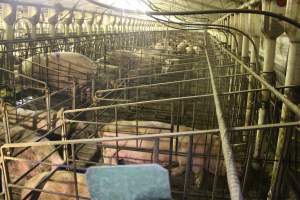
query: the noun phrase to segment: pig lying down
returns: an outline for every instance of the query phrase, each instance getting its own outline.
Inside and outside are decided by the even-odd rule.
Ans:
[[[32,191],[28,189],[23,189],[21,193],[21,199],[26,198],[24,197],[30,196],[26,199],[37,200],[60,200],[77,199],[73,196],[76,196],[75,177],[73,172],[69,171],[56,171],[51,176],[50,172],[46,172],[38,174],[26,182],[25,187],[32,188],[42,189],[50,193],[42,192],[38,192]],[[90,198],[90,195],[88,191],[85,175],[80,173],[76,173],[77,183],[78,194],[80,198],[78,199],[83,199],[82,197],[86,198]],[[62,194],[63,195],[59,195],[53,194],[51,192]]]
[[[115,141],[102,143],[104,146],[103,151],[104,163],[106,164],[115,165],[121,161],[125,163],[137,164],[148,163],[153,163],[154,139],[143,139],[141,140],[133,140],[114,142]],[[202,181],[202,177],[205,169],[210,173],[214,173],[217,165],[217,156],[220,149],[220,141],[218,136],[207,134],[200,134],[198,135],[194,135],[193,140],[193,154],[196,154],[200,156],[193,156],[193,161],[192,170],[196,178],[195,183],[199,186]],[[136,121],[118,121],[118,127],[117,132],[119,137],[124,136],[128,136],[150,134],[160,134],[169,133],[171,129],[171,124],[154,121],[138,121],[138,131],[136,127]],[[158,159],[159,164],[166,166],[169,164],[169,157],[168,152],[170,149],[170,138],[159,138],[159,149],[160,153]],[[172,162],[178,163],[178,167],[172,169],[172,176],[178,176],[185,172],[187,161],[187,157],[182,155],[172,155]],[[100,137],[116,137],[116,129],[115,122],[111,122],[110,124],[105,125],[99,134]],[[188,153],[189,136],[178,137],[178,153]],[[225,176],[226,172],[224,161],[220,159],[218,175]],[[192,131],[192,128],[184,126],[179,126],[179,132],[188,131]],[[241,165],[236,163],[239,173],[241,172]],[[175,150],[175,137],[173,140],[173,153]],[[116,147],[118,144],[119,150],[117,151]]]

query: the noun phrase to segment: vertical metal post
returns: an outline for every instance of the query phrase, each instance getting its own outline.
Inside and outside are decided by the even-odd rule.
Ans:
[[[7,107],[6,103],[2,100],[0,100],[0,115],[2,115],[2,120],[3,124],[4,128],[3,126],[5,133],[5,143],[11,143],[10,131],[8,115]]]
[[[73,110],[76,109],[76,93],[77,85],[75,81],[73,82],[72,93],[72,108]]]
[[[218,176],[220,161],[221,153],[222,149],[220,144],[220,148],[217,156],[217,163],[214,174],[213,185],[212,196],[212,200],[216,199],[215,198],[215,194],[217,187],[218,180]],[[212,138],[213,140],[213,137]],[[212,143],[213,145],[213,142]]]
[[[1,149],[1,158],[3,159],[1,163],[2,167],[1,166],[2,170],[3,180],[2,184],[4,185],[5,200],[12,200],[12,192],[10,186],[9,188],[10,180],[10,179],[6,163],[6,160],[4,158],[4,149]]]
[[[91,101],[92,103],[95,95],[95,77],[93,77],[91,85]]]
[[[275,51],[276,47],[276,40],[268,38],[266,35],[264,38],[264,61],[263,72],[267,80],[268,78],[270,83],[270,75],[272,75],[274,68]],[[260,109],[259,110],[258,125],[260,125],[264,124],[266,115],[267,109],[269,105],[270,93],[270,91],[266,90],[267,91],[262,91],[262,104]],[[254,157],[257,158],[259,157],[261,149],[262,137],[263,136],[262,131],[264,130],[258,130],[256,134],[256,140],[255,144]],[[264,87],[263,85],[262,89],[266,89],[265,85]]]
[[[250,125],[251,119],[251,115],[253,108],[254,99],[253,98],[254,93],[252,92],[248,92],[247,98],[247,102],[245,120],[245,126],[246,126]],[[254,69],[254,72],[257,67],[255,63],[256,63],[256,54],[254,46],[252,44],[251,48],[250,61],[250,65],[253,71]],[[248,90],[252,90],[254,82],[253,77],[254,76],[249,76],[248,85]],[[252,38],[257,50],[259,49],[259,37],[252,37]]]
[[[193,159],[192,157],[193,153],[193,136],[189,136],[188,150],[187,155],[188,153],[187,160],[185,174],[184,184],[183,199],[184,200],[188,199],[188,193],[190,181],[191,171],[192,171]]]
[[[154,139],[153,152],[153,162],[155,163],[159,163],[159,150],[160,152],[159,148],[160,142],[160,138],[156,138]]]
[[[62,120],[61,135],[62,141],[66,141],[67,140],[66,127],[66,123],[64,117],[64,113],[63,111],[59,117],[60,117],[60,120]],[[68,147],[67,145],[63,145],[63,158],[65,163],[68,164],[69,164],[68,151]]]
[[[169,150],[169,174],[171,174],[173,159],[173,137],[170,137]],[[171,124],[170,122],[171,126],[171,132],[174,132],[174,104],[175,103],[171,102]]]
[[[47,126],[48,130],[51,130],[52,126],[51,111],[51,95],[48,87],[45,92],[46,109],[47,113]]]
[[[78,183],[77,175],[76,166],[75,151],[75,149],[74,144],[71,144],[72,160],[73,168],[72,166],[74,177],[74,184],[75,190],[76,200],[79,200],[79,196]]]
[[[115,133],[116,135],[114,136],[118,137],[118,113],[117,108],[116,106],[114,111],[115,111],[114,115],[115,113]],[[116,149],[117,163],[119,160],[119,144],[117,140],[116,142]]]
[[[285,151],[287,147],[288,137],[287,128],[280,128],[279,131],[276,149],[273,168],[272,172],[272,176],[268,199],[274,199],[279,198],[277,194],[274,194],[274,191],[278,190],[280,181],[282,174],[282,168],[283,160],[285,156]],[[286,86],[295,84],[298,85],[300,81],[298,76],[300,71],[299,63],[300,59],[299,54],[300,56],[300,44],[295,42],[291,42],[289,52],[287,69],[285,83]],[[292,119],[293,114],[289,110],[285,104],[283,104],[281,114],[281,122],[286,122]],[[291,89],[285,89],[285,96],[291,97],[293,92]]]

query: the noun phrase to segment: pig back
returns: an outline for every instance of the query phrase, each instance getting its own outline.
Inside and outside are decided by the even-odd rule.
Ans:
[[[116,129],[116,123],[112,122],[104,126],[99,133],[99,137],[116,137],[140,135],[151,134],[161,134],[170,132],[170,124],[154,121],[138,121],[138,123],[135,121],[129,121],[121,120],[123,121],[118,121],[118,125]],[[134,140],[122,141],[114,142],[116,141],[106,142],[102,143],[105,145],[121,146],[135,148],[139,148],[151,150],[153,149],[154,141],[153,139],[142,139],[140,140]],[[170,140],[169,138],[159,138],[159,144],[160,150],[169,150]]]
[[[73,80],[79,82],[77,83],[82,84],[89,80],[89,77],[96,73],[97,65],[91,60],[85,56],[78,53],[70,52],[56,52],[40,55],[36,55],[22,62],[22,73],[40,80],[47,80],[47,83],[52,87],[63,88],[67,86],[70,86]]]
[[[12,179],[18,178],[18,177],[22,175],[29,170],[44,158],[52,153],[52,155],[47,158],[44,162],[48,164],[40,164],[24,178],[28,179],[42,172],[49,171],[56,168],[60,165],[64,163],[58,152],[54,152],[56,147],[52,146],[44,145],[45,146],[40,146],[25,148],[27,149],[21,148],[19,148],[12,152],[14,156],[17,152],[18,153],[17,158],[18,158],[22,159],[17,161],[15,160],[8,161],[8,169]],[[26,137],[22,135],[23,139],[22,138],[21,142],[33,142],[38,140],[39,138],[38,136],[30,134]],[[44,142],[50,141],[48,139],[44,138],[39,141]]]

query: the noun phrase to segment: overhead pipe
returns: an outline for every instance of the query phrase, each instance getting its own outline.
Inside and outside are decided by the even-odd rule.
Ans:
[[[76,30],[77,35],[81,35],[83,32],[83,25],[85,18],[85,14],[87,13],[83,12],[75,12],[75,16]]]
[[[56,35],[56,24],[57,24],[59,20],[58,19],[59,14],[63,11],[63,7],[59,4],[55,4],[53,8],[49,10],[48,22],[50,26],[49,28],[49,30],[50,28],[49,33],[51,37],[55,37]]]
[[[238,46],[236,47],[237,49],[237,55],[240,56],[241,56],[242,50],[243,46],[242,48],[243,36],[239,33],[236,34],[236,35],[238,43]],[[238,30],[242,30],[241,27],[241,19],[240,19],[242,14],[234,14],[235,16],[235,23],[234,27],[240,29]]]
[[[134,26],[136,22],[137,19],[131,19],[130,27],[129,28],[129,32],[134,32]]]
[[[16,16],[17,6],[14,0],[11,4],[4,4],[2,8],[3,10],[3,19],[5,32],[4,33],[4,40],[13,40],[14,38],[14,25],[16,22]],[[13,69],[14,66],[13,45],[12,43],[8,43],[6,46],[7,56],[7,69]],[[5,75],[4,77],[4,81],[6,79]]]
[[[37,25],[39,22],[41,14],[41,8],[39,7],[29,7],[28,10],[28,19],[31,25],[31,36],[30,34],[31,39],[36,39],[37,37]]]
[[[264,45],[264,60],[262,72],[262,76],[272,85],[276,84],[275,83],[275,74],[274,70],[275,60],[276,38],[283,33],[283,27],[278,21],[273,19],[269,17],[263,16],[263,25],[262,30],[264,41],[263,39]],[[266,115],[268,111],[270,104],[270,93],[271,92],[267,91],[262,92],[261,103],[258,116],[258,124],[264,124],[266,119]],[[275,1],[265,0],[262,3],[262,9],[283,14],[284,9],[281,7],[279,7]],[[254,151],[254,158],[259,159],[261,151],[263,135],[261,130],[258,130],[256,134],[255,146]],[[263,85],[262,87],[264,90],[265,88]]]
[[[123,24],[123,29],[126,33],[129,32],[130,32],[131,23],[133,22],[132,18],[129,18],[127,17],[125,22],[127,22]]]
[[[108,33],[110,29],[109,30],[110,19],[110,15],[105,15],[107,14],[103,15],[103,19],[102,23],[103,27],[103,31],[106,33]]]
[[[236,44],[234,38],[232,37],[236,37],[232,35],[231,44],[231,51],[233,52],[237,52],[238,42]],[[235,27],[236,22],[234,22],[238,19],[236,19],[236,15],[232,14],[230,17],[230,25],[231,27]]]
[[[268,195],[268,199],[279,199],[280,183],[282,182],[283,172],[285,168],[283,165],[284,163],[283,161],[286,156],[290,135],[287,134],[287,128],[280,128],[279,130],[276,149],[273,168],[272,173],[271,183]],[[286,25],[285,30],[290,41],[288,57],[286,72],[285,82],[285,86],[293,84],[296,85],[300,85],[300,81],[299,77],[300,71],[300,30],[293,27],[294,26]],[[285,16],[300,21],[300,16],[299,12],[300,8],[300,2],[297,0],[288,0],[287,2]],[[292,120],[294,115],[291,113],[286,104],[283,103],[281,113],[281,123],[283,123]],[[292,89],[285,89],[284,93],[287,98],[291,99],[294,103],[299,104],[299,92]]]
[[[224,19],[225,24],[223,25],[227,26],[230,26],[230,15]],[[232,38],[234,36],[229,36],[231,37],[228,37],[227,47],[230,48],[231,48],[231,44]]]
[[[139,31],[139,27],[140,21],[139,19],[136,19],[133,26],[133,30],[134,32],[138,32]]]
[[[64,27],[64,35],[67,36],[70,34],[70,26],[72,23],[74,18],[74,14],[73,12],[65,11],[68,13],[65,13],[66,17],[63,21]]]
[[[88,34],[92,34],[93,32],[93,25],[95,21],[96,16],[95,13],[86,13],[87,19],[86,18],[87,30]]]
[[[261,4],[261,0],[251,0],[247,2],[240,6],[239,9],[243,9],[245,8],[247,9],[249,7],[256,7],[260,2]],[[231,16],[229,15],[231,14],[227,14],[222,17],[216,20],[215,23],[219,23],[218,22],[223,20],[224,19]]]
[[[143,20],[141,22],[141,30],[142,32],[146,32],[147,30],[147,21]]]
[[[16,21],[16,16],[17,6],[15,1],[11,1],[13,2],[10,4],[4,4],[3,7],[3,19],[5,32],[4,37],[5,40],[13,40],[14,38],[14,25]]]
[[[100,15],[97,16],[95,22],[96,20],[96,29],[98,34],[102,33],[103,31],[104,33],[103,22],[104,18],[104,14]]]
[[[142,20],[138,20],[137,23],[137,32],[141,32],[142,30]]]
[[[113,27],[113,32],[116,33],[120,32],[120,25],[122,22],[122,17],[115,17],[114,26],[113,24],[114,29]]]
[[[249,63],[249,42],[248,38],[247,38],[244,36],[242,36],[242,45],[241,45],[242,47],[241,56],[243,60],[247,63]],[[240,21],[239,26],[240,30],[245,31],[243,32],[247,32],[247,28],[248,24],[247,25],[249,14],[240,14]]]
[[[115,28],[117,20],[118,17],[116,16],[111,16],[110,19],[110,23],[111,21],[110,26],[110,32],[113,33],[115,32],[116,26]]]
[[[119,26],[121,27],[119,28],[121,33],[125,33],[126,31],[127,20],[128,20],[124,15],[121,20]]]
[[[210,10],[206,10],[184,11],[167,11],[163,12],[149,11],[143,12],[145,11],[141,11],[126,9],[120,8],[109,5],[93,0],[85,0],[87,1],[98,6],[105,8],[110,9],[114,11],[123,13],[140,15],[155,16],[167,16],[178,15],[182,16],[189,15],[195,15],[216,14],[225,14],[229,13],[234,14],[239,14],[243,13],[248,14],[254,14],[272,17],[290,24],[296,27],[300,28],[300,23],[297,21],[277,13],[263,10],[263,11],[258,10],[238,9],[226,9]],[[275,3],[277,2],[272,2]]]

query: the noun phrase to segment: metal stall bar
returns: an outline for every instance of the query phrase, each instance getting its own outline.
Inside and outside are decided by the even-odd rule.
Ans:
[[[17,143],[5,144],[1,146],[1,152],[3,156],[5,149],[14,148],[38,147],[47,146],[68,145],[85,143],[87,144],[94,143],[111,142],[118,141],[135,140],[150,139],[161,138],[165,138],[185,136],[189,136],[201,134],[212,133],[217,133],[221,130],[217,128],[218,129],[198,130],[192,131],[172,132],[161,134],[138,135],[131,132],[132,136],[109,137],[96,138],[86,139],[75,139],[63,141],[62,140],[52,141],[31,142],[21,143]],[[227,129],[228,131],[241,132],[248,130],[266,129],[273,128],[289,127],[296,126],[300,126],[300,121],[293,122],[279,123],[272,124],[256,125],[237,127],[232,127]],[[8,156],[5,156],[2,158],[12,158]]]
[[[145,71],[149,70],[158,69],[161,67],[159,66],[155,66],[157,67],[151,66],[149,67],[140,67],[136,69],[130,69],[129,72],[136,71]],[[190,62],[184,62],[176,64],[171,65],[173,66],[179,66],[193,64],[199,63],[203,60],[196,60],[194,57],[193,60]],[[166,63],[156,63],[159,65],[163,65]],[[146,66],[148,65],[143,65]],[[153,65],[152,63],[151,65]]]
[[[222,149],[224,157],[226,170],[227,180],[230,193],[231,199],[236,200],[238,199],[241,200],[243,199],[241,188],[235,165],[234,160],[232,148],[231,148],[228,136],[228,129],[227,129],[222,110],[221,105],[219,98],[218,93],[216,86],[213,72],[208,53],[206,48],[206,50],[205,51],[209,70],[212,89],[213,91],[213,95],[215,106],[218,123],[220,132],[220,136],[222,145]],[[206,47],[207,45],[207,40],[205,39]]]
[[[208,77],[202,77],[200,78],[199,78],[183,80],[168,82],[163,82],[152,84],[146,84],[134,86],[124,87],[110,89],[100,90],[96,91],[96,96],[97,96],[99,92],[101,96],[102,94],[103,93],[119,91],[134,89],[152,87],[165,85],[178,84],[186,82],[192,82],[202,80],[207,80],[210,78]],[[225,78],[235,76],[245,76],[250,74],[234,74],[236,75],[231,75],[221,76],[215,77],[218,78]]]
[[[182,62],[182,60],[179,60],[183,63],[174,64],[171,66],[180,66],[184,65],[197,64],[202,63],[202,60],[196,60],[196,58],[190,58],[193,59],[192,61],[188,62]],[[151,66],[149,67],[142,67],[132,70],[134,69],[129,70],[129,72],[134,71],[146,71],[160,68],[160,66],[155,66],[157,67]],[[165,63],[159,63],[157,64],[164,65],[165,65]],[[234,64],[229,64],[232,65],[236,65]],[[187,60],[186,58],[185,60]]]
[[[86,144],[91,143],[99,143],[111,141],[133,140],[140,139],[146,139],[165,138],[183,136],[190,136],[194,135],[211,133],[215,133],[219,132],[219,129],[209,129],[211,130],[191,131],[182,132],[174,133],[157,134],[147,135],[138,135],[119,137],[102,138],[84,139],[80,139],[61,141],[34,142],[24,143],[6,144],[1,147],[1,155],[4,160],[11,159],[18,160],[20,159],[9,157],[11,156],[6,156],[4,152],[10,148],[20,148],[24,147],[26,148],[34,146],[39,147],[45,146],[64,145],[72,145],[86,143]],[[265,125],[257,125],[245,127],[240,127],[230,128],[227,130],[234,131],[239,131],[241,132],[245,130],[252,130],[263,129],[285,127],[292,126],[296,126],[300,124],[298,120],[297,122],[282,123]],[[19,186],[8,183],[6,179],[5,187],[19,187]],[[4,170],[6,176],[8,172]],[[45,190],[40,190],[38,191],[42,192]],[[40,162],[43,163],[45,162]],[[32,188],[27,188],[30,189]]]
[[[91,111],[104,110],[109,108],[120,107],[132,106],[144,104],[152,104],[165,102],[169,102],[179,100],[183,100],[200,98],[209,97],[213,96],[213,94],[209,94],[211,93],[207,94],[193,96],[189,96],[172,98],[162,99],[145,101],[131,102],[132,103],[115,104],[104,106],[95,107],[83,108],[72,110],[68,110],[64,111],[64,114],[77,113]],[[266,89],[259,88],[259,89],[246,90],[238,91],[227,92],[223,93],[219,93],[219,95],[228,95],[241,93],[254,92],[266,90]],[[282,87],[278,87],[279,89],[282,88],[295,87],[293,86],[286,86]],[[92,123],[94,122],[90,122],[88,123]],[[68,121],[67,118],[66,121]]]
[[[286,104],[287,108],[288,108],[298,116],[296,117],[300,117],[300,110],[297,105],[296,105],[282,94],[275,88],[266,81],[266,80],[256,73],[244,63],[244,62],[231,52],[225,48],[221,46],[220,46],[224,51],[225,52],[234,59],[250,74],[257,80],[266,87],[266,89],[270,90],[274,95],[284,103]],[[218,42],[215,38],[211,37],[214,41],[218,44]]]
[[[27,79],[41,84],[45,87],[42,89],[40,90],[43,90],[47,89],[47,83],[43,81],[27,76],[22,74],[16,74],[16,73],[6,69],[2,68],[0,68],[0,71],[4,71],[8,73],[13,74],[16,76],[23,77],[21,78]]]

